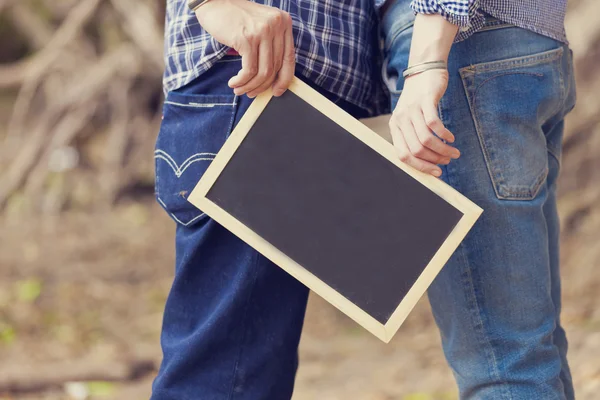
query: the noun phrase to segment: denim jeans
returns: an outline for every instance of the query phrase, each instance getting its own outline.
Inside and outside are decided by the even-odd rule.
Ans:
[[[564,117],[574,107],[575,97],[571,52],[566,45],[544,36],[490,18],[482,31],[453,46],[449,59],[449,87],[439,106],[440,117],[456,138],[455,144],[462,156],[443,168],[442,179],[485,209],[482,216],[429,289],[428,294],[435,319],[440,330],[445,355],[455,375],[462,399],[529,400],[574,399],[574,393],[567,358],[567,341],[560,323],[559,224],[556,207],[556,181],[559,174]],[[387,11],[382,21],[386,54],[384,73],[395,106],[403,86],[402,72],[407,66],[414,16],[409,7],[410,0],[399,0]]]
[[[176,223],[176,264],[174,281],[166,303],[161,339],[163,360],[153,386],[152,400],[240,400],[287,399],[291,397],[298,362],[297,351],[307,301],[308,289],[189,203],[187,197],[252,101],[247,96],[236,97],[226,83],[241,69],[241,58],[227,56],[191,84],[168,94],[164,104],[162,125],[157,140],[155,152],[156,182],[155,193],[158,201]],[[355,106],[333,98],[323,93],[351,114],[362,118],[363,112]]]

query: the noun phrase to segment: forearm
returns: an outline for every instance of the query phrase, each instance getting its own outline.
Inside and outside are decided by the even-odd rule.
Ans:
[[[460,157],[460,152],[452,146],[454,135],[445,127],[438,114],[438,104],[448,85],[448,71],[438,66],[406,76],[402,93],[390,121],[390,132],[401,160],[419,170],[440,177],[443,171],[437,164],[447,165],[453,159]],[[440,14],[434,13],[418,13],[414,25],[408,66],[412,67],[425,63],[440,61],[447,63],[450,51],[459,27]]]
[[[447,61],[450,50],[456,36],[458,30],[458,26],[451,23],[439,14],[417,14],[415,21],[412,41],[409,58],[409,65],[413,65],[424,62],[435,61]]]

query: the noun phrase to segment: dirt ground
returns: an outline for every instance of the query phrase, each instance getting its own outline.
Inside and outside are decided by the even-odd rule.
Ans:
[[[66,29],[79,39],[65,42],[64,56],[57,56],[56,66],[39,68],[41,82],[23,84],[26,89],[40,84],[40,101],[31,102],[19,142],[14,154],[27,156],[39,138],[62,137],[61,124],[50,125],[38,135],[28,125],[38,126],[38,117],[47,118],[48,104],[60,104],[57,120],[82,125],[69,145],[77,147],[84,160],[71,180],[51,179],[42,208],[50,213],[62,208],[52,204],[76,203],[72,211],[53,216],[32,213],[23,191],[17,191],[0,215],[0,400],[146,400],[160,360],[159,337],[163,308],[173,275],[173,223],[147,193],[108,212],[77,212],[77,204],[103,207],[102,190],[96,191],[100,168],[109,164],[108,172],[123,172],[120,163],[107,163],[101,156],[116,144],[136,150],[125,158],[136,185],[149,185],[152,175],[151,149],[154,139],[152,104],[139,105],[139,99],[153,99],[151,85],[159,86],[161,69],[157,67],[162,47],[157,21],[164,20],[150,11],[130,14],[125,2],[106,3],[102,14],[87,12],[90,22],[98,23],[81,33],[76,29]],[[570,117],[564,148],[559,207],[563,216],[563,319],[570,341],[570,360],[579,400],[600,400],[600,206],[600,158],[600,69],[600,25],[597,20],[600,7],[598,0],[570,0],[567,25],[577,68],[578,105]],[[390,344],[385,345],[319,298],[312,295],[300,349],[301,362],[294,400],[457,400],[455,384],[443,356],[438,335],[425,298],[421,301]],[[56,43],[55,31],[63,18],[78,26],[65,12],[71,5],[95,3],[71,1],[27,1],[30,10],[40,11],[44,18],[27,19],[25,1],[13,2],[27,36],[34,44],[30,52],[21,50],[11,56],[4,54],[22,42],[9,33],[0,52],[0,66],[19,75],[30,58],[45,59],[46,43]],[[0,143],[4,144],[17,90],[0,91]],[[116,39],[129,57],[120,57],[112,45]],[[146,22],[135,20],[136,29],[129,29],[130,16],[145,18]],[[162,2],[145,0],[138,3],[145,8]],[[0,158],[0,175],[4,176],[7,159]],[[125,127],[131,127],[129,142],[122,140]],[[56,6],[55,14],[48,14],[42,4]],[[97,96],[87,101],[91,82]],[[93,58],[88,49],[102,50]],[[8,2],[0,0],[0,8],[8,9]],[[0,156],[13,155],[3,147]],[[96,106],[99,112],[87,115]],[[98,65],[105,67],[98,75]]]
[[[4,217],[0,224],[0,399],[95,399],[140,400],[149,398],[151,382],[160,359],[159,336],[161,315],[173,272],[173,223],[149,198],[140,203],[123,204],[111,213],[88,214],[72,212],[54,218]],[[455,385],[442,355],[439,337],[424,298],[391,343],[383,344],[316,296],[312,296],[300,349],[301,361],[294,400],[448,400],[457,398]],[[580,279],[576,268],[564,269],[565,303],[564,320],[571,342],[570,358],[580,400],[597,400],[600,389],[600,273]]]

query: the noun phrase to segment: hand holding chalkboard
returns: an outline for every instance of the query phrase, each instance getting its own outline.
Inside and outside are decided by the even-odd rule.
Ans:
[[[190,201],[214,219],[384,341],[388,342],[479,216],[482,210],[442,181],[413,169],[400,162],[390,144],[296,78],[289,90],[279,99],[266,92],[255,100],[189,197]]]

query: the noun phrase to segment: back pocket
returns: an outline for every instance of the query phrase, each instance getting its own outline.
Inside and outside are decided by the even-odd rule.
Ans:
[[[473,65],[460,69],[460,73],[488,170],[497,198],[505,200],[530,200],[535,198],[546,178],[548,171],[547,141],[542,128],[545,122],[560,110],[563,96],[562,90],[562,76],[560,62],[563,51],[562,47],[554,50],[528,56]]]
[[[205,214],[188,202],[187,198],[214,158],[231,132],[236,111],[237,99],[236,95],[201,95],[173,92],[169,92],[164,104],[163,118],[155,149],[155,192],[158,202],[177,223],[184,226],[190,226],[199,222],[205,218]]]

